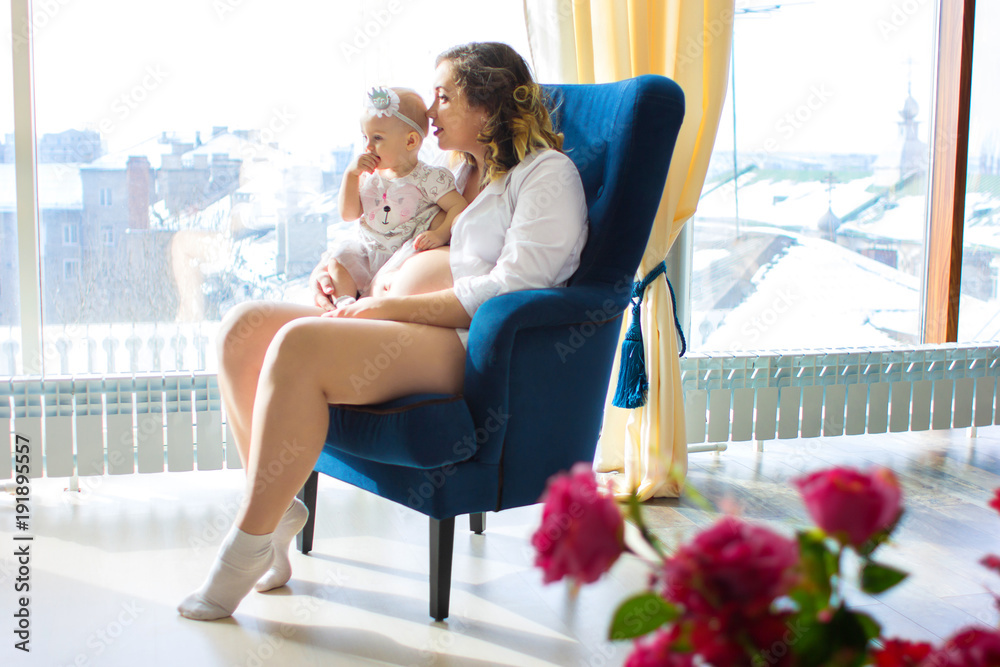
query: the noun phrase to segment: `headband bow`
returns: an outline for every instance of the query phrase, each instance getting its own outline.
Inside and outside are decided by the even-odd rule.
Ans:
[[[421,138],[426,138],[426,132],[413,120],[404,115],[399,111],[400,99],[397,93],[390,88],[380,87],[373,87],[367,95],[368,99],[367,108],[374,117],[395,117],[407,124],[420,134]]]

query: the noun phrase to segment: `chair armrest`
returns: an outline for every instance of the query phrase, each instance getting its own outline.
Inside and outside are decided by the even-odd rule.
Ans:
[[[503,416],[507,414],[510,403],[509,391],[510,385],[509,370],[517,332],[530,328],[557,327],[553,340],[553,353],[558,354],[558,339],[574,326],[603,323],[620,317],[628,303],[630,294],[627,290],[617,290],[611,285],[575,285],[566,287],[513,291],[491,298],[479,307],[471,322],[466,363],[464,396],[477,427],[486,427],[490,441],[502,442],[505,428]],[[570,345],[570,336],[565,336],[564,344]],[[485,444],[483,450],[494,449]]]

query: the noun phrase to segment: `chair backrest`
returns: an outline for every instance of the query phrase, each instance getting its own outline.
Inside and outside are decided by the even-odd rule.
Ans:
[[[622,81],[606,84],[543,86],[549,97],[555,128],[564,134],[564,150],[580,171],[586,195],[590,221],[589,239],[579,267],[569,284],[615,284],[624,279],[629,286],[641,259],[662,194],[668,169],[684,113],[684,98],[680,87],[670,79],[654,75],[646,75]]]

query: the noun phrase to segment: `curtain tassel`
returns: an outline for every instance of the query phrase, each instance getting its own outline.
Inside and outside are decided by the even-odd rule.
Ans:
[[[612,405],[619,408],[634,409],[645,405],[648,382],[646,373],[641,325],[641,304],[645,290],[654,280],[667,270],[664,260],[640,281],[633,282],[631,297],[632,305],[631,322],[622,345],[618,382]],[[675,327],[680,337],[682,347],[680,357],[686,352],[686,342],[676,314],[676,302],[672,286],[667,279],[674,310]]]

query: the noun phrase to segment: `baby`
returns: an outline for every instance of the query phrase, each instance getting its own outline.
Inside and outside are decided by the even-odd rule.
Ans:
[[[429,166],[418,160],[418,153],[428,129],[425,104],[415,91],[401,88],[374,88],[368,94],[367,107],[360,121],[367,148],[351,164],[345,173],[339,195],[339,208],[344,221],[359,219],[356,234],[337,243],[326,255],[333,286],[330,294],[331,310],[353,303],[357,296],[368,292],[373,276],[397,253],[396,262],[413,253],[448,244],[454,219],[468,204],[455,188],[454,176],[447,168]]]

